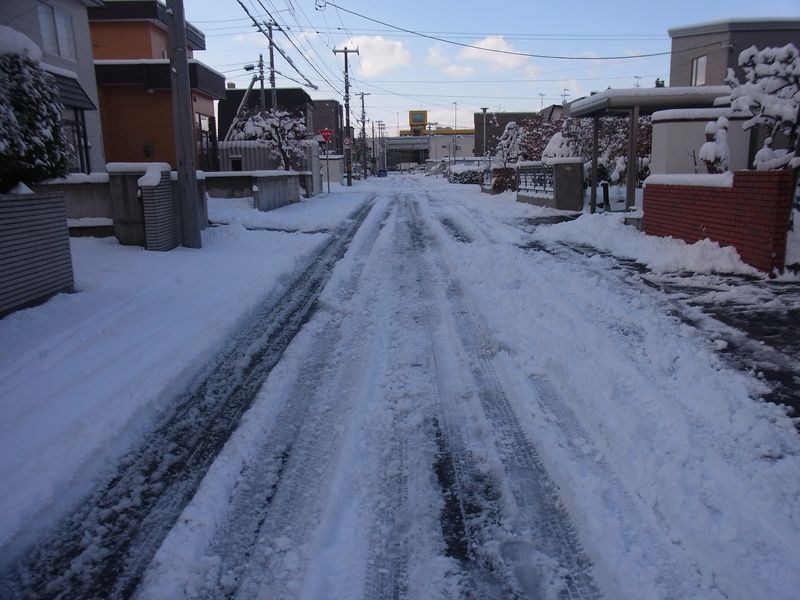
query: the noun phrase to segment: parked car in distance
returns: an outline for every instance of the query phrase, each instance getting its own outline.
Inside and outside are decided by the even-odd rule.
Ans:
[[[387,177],[387,171],[384,169],[379,169],[377,172],[377,177]]]

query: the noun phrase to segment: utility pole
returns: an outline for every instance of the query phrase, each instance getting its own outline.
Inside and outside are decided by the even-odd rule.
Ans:
[[[483,114],[483,157],[486,158],[486,142],[487,144],[486,135],[486,114],[489,107],[481,107]]]
[[[169,45],[170,53],[170,70],[172,105],[175,129],[174,134],[176,157],[177,184],[181,232],[181,243],[184,247],[202,248],[196,167],[196,149],[188,61],[185,14],[182,0],[167,0]]]
[[[457,102],[453,102],[453,103],[455,107],[454,112],[454,131],[457,130],[457,110],[458,104]]]
[[[381,168],[386,169],[386,162],[385,149],[383,135],[385,124],[384,122],[380,120],[376,122],[378,127],[379,145],[380,150],[381,154]]]
[[[376,159],[376,155],[375,132],[375,122],[373,119],[372,124],[372,163],[373,169],[377,169]]]
[[[342,50],[333,49],[333,54],[344,54],[344,73],[345,93],[344,97],[346,117],[346,135],[350,137],[350,113],[349,102],[350,98],[349,89],[349,75],[348,58],[350,53],[360,54],[358,48],[353,50],[346,47]],[[345,159],[347,175],[347,186],[352,186],[352,138],[350,138],[350,145],[345,148]]]
[[[275,75],[274,55],[273,46],[273,37],[272,32],[273,28],[276,24],[272,21],[267,22],[269,46],[269,61],[271,96],[271,107],[273,111],[277,109],[277,99]],[[264,110],[263,105],[264,105],[263,94],[263,73],[262,76],[262,111]]]
[[[567,100],[568,95],[569,97],[569,89],[563,87],[563,91],[561,95],[562,97],[562,104],[566,106]]]
[[[361,97],[361,135],[363,146],[362,167],[364,174],[364,179],[367,179],[367,150],[365,126],[366,119],[365,110],[365,104],[364,97],[372,94],[362,92],[357,94]]]
[[[265,100],[264,77],[264,67],[263,54],[259,54],[259,69],[260,91],[260,109],[262,116],[265,112]]]
[[[539,93],[540,99],[540,110],[543,110],[543,102],[545,95],[544,93]]]

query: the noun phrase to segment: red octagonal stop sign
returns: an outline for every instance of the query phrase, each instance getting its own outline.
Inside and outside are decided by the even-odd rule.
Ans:
[[[321,137],[322,135],[324,142],[328,142],[331,137],[333,133],[333,129],[321,129],[320,131]]]

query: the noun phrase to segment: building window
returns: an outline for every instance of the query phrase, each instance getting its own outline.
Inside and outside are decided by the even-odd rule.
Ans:
[[[89,153],[89,146],[87,137],[84,112],[82,109],[71,107],[65,107],[62,117],[62,125],[73,150],[69,171],[76,173],[87,173],[91,172],[91,167]]]
[[[706,71],[707,55],[702,56],[692,60],[692,65],[691,86],[703,86],[706,82]]]
[[[67,60],[75,62],[77,57],[72,17],[69,13],[64,12],[49,5],[40,3],[37,8],[44,52],[49,54],[56,55]]]

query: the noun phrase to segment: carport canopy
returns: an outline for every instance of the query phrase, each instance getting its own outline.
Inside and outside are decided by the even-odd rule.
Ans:
[[[597,185],[598,138],[598,118],[604,116],[629,115],[626,192],[626,210],[635,206],[636,170],[630,166],[638,164],[637,146],[638,142],[638,120],[641,115],[650,115],[658,110],[689,108],[706,108],[715,106],[715,100],[728,96],[731,90],[728,86],[678,86],[674,87],[611,89],[574,101],[566,106],[565,116],[574,117],[593,117],[591,213],[596,211]]]

